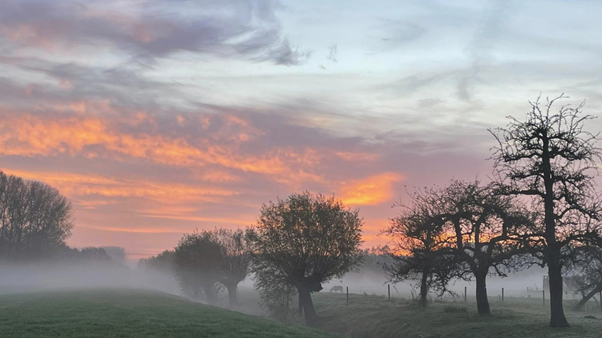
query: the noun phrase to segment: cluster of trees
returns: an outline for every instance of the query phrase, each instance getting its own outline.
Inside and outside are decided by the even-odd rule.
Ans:
[[[486,286],[486,277],[491,273],[503,276],[506,272],[535,264],[548,267],[551,315],[550,325],[554,327],[569,327],[563,311],[563,271],[566,275],[569,269],[576,268],[584,294],[589,297],[602,288],[599,265],[586,263],[596,260],[602,246],[600,234],[600,201],[594,187],[594,179],[597,174],[595,161],[600,159],[601,151],[596,145],[597,136],[584,130],[584,123],[593,118],[582,113],[583,103],[575,108],[565,104],[556,109],[557,101],[565,97],[561,96],[551,100],[531,102],[531,109],[523,121],[511,117],[507,127],[490,131],[497,141],[492,158],[494,162],[494,178],[491,183],[453,181],[448,187],[426,189],[415,193],[399,217],[394,218],[386,233],[396,238],[398,254],[393,256],[395,262],[387,267],[393,281],[411,278],[421,280],[421,300],[426,307],[426,294],[430,289],[446,293],[448,284],[453,278],[475,279],[479,314],[490,314]]]
[[[217,291],[220,286],[227,289],[231,308],[237,304],[237,285],[245,279],[249,272],[250,260],[250,254],[244,232],[240,230],[214,229],[216,230],[205,230],[186,235],[182,238],[172,254],[164,251],[163,257],[158,256],[151,264],[161,264],[161,260],[173,259],[174,268],[182,289],[185,293],[194,298],[198,298],[202,291],[209,303],[215,303],[217,299]]]
[[[184,293],[194,298],[203,294],[209,303],[215,303],[219,288],[227,289],[231,308],[237,304],[237,285],[251,273],[255,275],[255,286],[259,290],[263,304],[276,318],[286,318],[294,299],[297,298],[298,312],[303,315],[308,325],[317,325],[319,321],[312,302],[311,293],[320,291],[323,283],[359,267],[362,259],[361,240],[361,229],[363,222],[356,210],[350,210],[334,197],[306,192],[299,194],[294,194],[285,199],[263,205],[257,223],[244,231],[220,229],[199,231],[184,235],[173,251],[165,251],[157,256],[139,261],[139,266],[156,270],[174,272]]]
[[[89,247],[80,249],[67,247],[66,240],[70,237],[74,222],[72,208],[70,202],[55,189],[48,185],[37,181],[29,181],[13,175],[8,175],[0,171],[0,263],[23,263],[41,261],[62,261],[71,263],[78,262],[92,263],[99,262],[122,266],[125,260],[126,254],[124,249],[120,247]]]
[[[52,256],[66,247],[65,242],[70,235],[74,225],[71,206],[67,199],[55,189],[41,182],[24,180],[18,177],[0,172],[0,260],[7,262],[33,260]]]
[[[244,231],[213,230],[197,232],[184,236],[174,251],[167,251],[154,258],[141,261],[141,265],[161,269],[173,266],[183,290],[192,296],[204,293],[209,301],[214,301],[217,288],[227,288],[231,305],[236,304],[236,286],[250,273],[255,274],[255,282],[263,301],[272,312],[285,316],[294,300],[310,326],[320,322],[312,304],[311,293],[320,291],[323,283],[358,268],[365,256],[370,269],[383,264],[393,283],[409,279],[419,280],[421,304],[427,306],[427,292],[450,293],[448,286],[454,279],[475,280],[478,312],[484,315],[490,314],[487,292],[487,276],[502,275],[536,264],[548,267],[551,315],[550,326],[569,327],[563,308],[563,274],[584,296],[577,308],[602,289],[602,238],[600,234],[600,200],[594,186],[598,159],[602,153],[596,144],[598,136],[585,131],[584,124],[593,117],[582,113],[583,103],[575,108],[565,104],[555,111],[558,101],[566,97],[561,96],[551,100],[531,102],[531,109],[522,121],[511,117],[508,126],[490,131],[498,143],[493,149],[494,175],[490,182],[452,180],[448,186],[427,188],[413,193],[401,212],[384,232],[393,238],[395,247],[364,251],[360,250],[362,221],[357,210],[350,210],[335,198],[307,192],[263,205],[257,223]]]

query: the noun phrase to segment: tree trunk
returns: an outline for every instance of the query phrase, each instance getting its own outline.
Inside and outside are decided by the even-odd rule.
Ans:
[[[420,293],[420,301],[421,305],[423,308],[427,308],[428,304],[428,298],[427,300],[428,292],[428,286],[427,281],[428,275],[428,271],[423,271],[421,280]]]
[[[299,316],[303,316],[303,305],[301,297],[301,295],[299,292],[298,297],[298,314]]]
[[[486,285],[486,281],[487,273],[475,273],[476,281],[476,298],[478,311],[479,315],[490,315],[490,306],[488,300]]]
[[[311,298],[311,292],[306,288],[300,287],[302,288],[298,288],[299,296],[299,300],[304,312],[305,316],[306,324],[314,327],[318,325],[318,317],[315,311],[312,299]]]
[[[226,287],[228,291],[229,303],[229,307],[232,308],[236,307],[238,302],[237,293],[237,285],[227,285]]]
[[[550,326],[553,327],[571,327],[570,326],[564,314],[563,305],[563,281],[558,256],[555,254],[550,255],[549,270],[550,307],[551,313]]]
[[[574,306],[573,310],[578,311],[597,293],[602,291],[602,287],[600,286],[598,286],[587,294],[588,295],[584,295],[582,299]]]
[[[551,317],[550,322],[550,327],[570,327],[570,326],[564,314],[563,305],[563,284],[560,259],[560,247],[556,238],[556,221],[554,191],[554,181],[552,177],[551,160],[549,150],[549,140],[546,135],[543,139],[543,144],[542,165],[545,190],[544,205],[545,238],[547,246],[548,266]]]

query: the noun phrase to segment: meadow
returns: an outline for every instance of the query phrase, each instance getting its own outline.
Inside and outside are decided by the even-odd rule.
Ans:
[[[286,325],[262,318],[196,303],[180,297],[160,292],[129,289],[80,289],[16,293],[0,296],[0,337],[186,337],[303,337],[310,338],[331,337],[331,334],[295,325]]]
[[[193,302],[184,298],[156,291],[128,289],[78,289],[80,290],[20,291],[0,296],[0,337],[332,337],[341,336],[364,337],[476,337],[599,337],[602,330],[602,316],[599,310],[590,308],[589,312],[573,312],[567,309],[567,315],[572,327],[568,329],[553,329],[548,327],[549,310],[534,299],[508,299],[504,303],[492,302],[492,316],[478,316],[474,305],[470,302],[434,301],[428,310],[421,309],[410,300],[397,298],[390,301],[384,296],[364,294],[351,294],[348,303],[345,295],[322,292],[314,294],[316,310],[323,320],[320,330],[303,327],[302,321],[284,324],[260,317]],[[258,306],[258,297],[250,291],[242,290],[240,311],[256,314],[263,313]]]

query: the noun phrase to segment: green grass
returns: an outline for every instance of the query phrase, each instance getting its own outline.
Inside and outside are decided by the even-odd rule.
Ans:
[[[477,338],[492,337],[515,337],[519,338],[536,337],[602,337],[602,315],[599,311],[588,313],[565,310],[568,319],[573,327],[565,329],[554,329],[549,327],[549,308],[538,304],[530,304],[523,302],[492,303],[492,316],[478,316],[475,304],[444,302],[433,303],[429,309],[423,310],[417,304],[400,300],[389,302],[385,297],[357,295],[350,295],[350,303],[346,303],[345,295],[326,294],[316,294],[314,298],[318,314],[324,318],[323,330],[360,337],[447,337]],[[467,307],[467,312],[445,312],[445,306]],[[583,318],[587,315],[594,315],[597,319]]]
[[[10,294],[0,296],[0,337],[196,337],[333,337],[330,334],[298,326],[284,325],[264,318],[251,316],[189,301],[183,298],[152,291],[116,290],[101,290],[51,291]]]
[[[548,327],[549,308],[529,299],[508,299],[506,303],[492,302],[492,316],[478,316],[473,303],[434,302],[428,310],[423,310],[414,303],[401,300],[387,301],[386,297],[352,294],[348,304],[344,294],[317,293],[313,295],[316,310],[323,320],[322,331],[310,329],[297,325],[284,325],[267,319],[200,304],[160,292],[111,289],[99,290],[86,290],[27,292],[0,295],[0,337],[335,337],[327,332],[359,337],[442,337],[450,338],[517,337],[521,338],[538,337],[602,337],[602,315],[598,309],[587,312],[573,312],[567,309],[566,314],[573,327],[566,329],[553,329]],[[258,297],[255,291],[241,291],[242,311],[261,313],[257,306]],[[466,308],[466,312],[444,310],[449,306],[459,309]],[[586,315],[593,315],[597,319],[587,319]]]

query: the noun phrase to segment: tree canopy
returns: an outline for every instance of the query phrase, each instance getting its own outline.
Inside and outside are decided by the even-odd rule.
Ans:
[[[0,172],[0,259],[11,261],[38,259],[48,257],[56,253],[61,249],[66,246],[65,241],[70,235],[74,224],[71,205],[68,200],[55,189],[43,183],[35,181],[26,181],[18,177]]]
[[[248,236],[254,260],[270,267],[269,271],[273,269],[286,278],[288,282],[296,288],[299,294],[299,303],[303,310],[308,325],[315,325],[318,319],[314,309],[310,293],[322,290],[321,284],[335,277],[339,277],[361,264],[361,229],[363,222],[356,210],[350,210],[334,197],[306,192],[299,194],[294,194],[285,199],[263,205],[256,225],[248,230]],[[266,269],[254,269],[255,273],[262,274]]]

